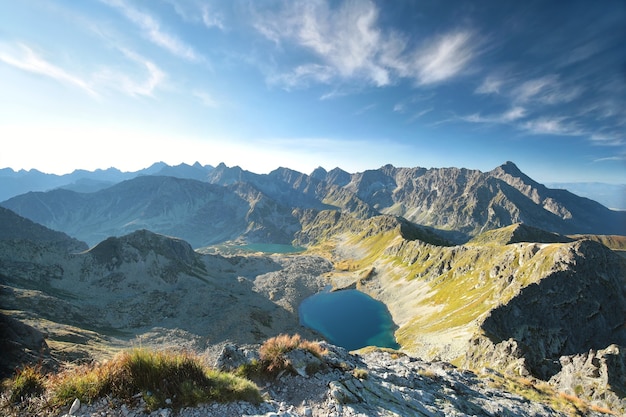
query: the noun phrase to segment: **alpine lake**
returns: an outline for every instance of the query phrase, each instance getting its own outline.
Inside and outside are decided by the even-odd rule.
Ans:
[[[395,326],[386,305],[357,290],[348,289],[337,291],[323,291],[307,298],[302,302],[299,308],[299,315],[301,324],[322,334],[328,342],[343,347],[348,350],[354,350],[369,346],[373,346],[396,349],[400,348],[394,337]]]

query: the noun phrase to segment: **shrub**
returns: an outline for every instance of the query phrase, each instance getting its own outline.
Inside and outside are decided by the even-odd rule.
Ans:
[[[308,351],[319,359],[327,352],[317,342],[313,342],[301,339],[300,335],[296,334],[292,336],[282,334],[266,340],[260,348],[259,353],[262,367],[269,373],[275,373],[288,368],[289,364],[285,356],[287,352],[297,349],[302,349]]]
[[[256,403],[262,401],[257,387],[249,380],[224,372],[218,371],[204,367],[199,357],[185,353],[163,352],[138,349],[128,352],[122,352],[107,363],[84,365],[67,369],[57,374],[48,376],[45,382],[51,404],[57,407],[67,405],[76,398],[86,403],[105,396],[112,396],[127,402],[137,393],[142,393],[148,409],[152,410],[166,406],[166,399],[171,400],[171,407],[193,406],[203,402],[224,402],[241,400]]]
[[[367,369],[357,368],[353,370],[352,375],[356,378],[362,380],[363,380],[367,379],[369,374]]]
[[[41,395],[45,390],[45,377],[42,372],[40,366],[33,366],[29,365],[18,371],[12,379],[6,381],[4,385],[10,392],[9,400],[13,403],[19,402],[27,397]]]

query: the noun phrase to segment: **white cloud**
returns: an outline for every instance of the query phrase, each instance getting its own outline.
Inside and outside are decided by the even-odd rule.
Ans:
[[[126,58],[142,66],[147,71],[147,76],[143,79],[139,81],[129,76],[127,71],[124,72],[110,68],[106,68],[97,73],[95,77],[99,82],[111,88],[119,90],[130,96],[142,96],[153,97],[156,89],[163,83],[166,78],[166,74],[153,62],[126,48],[121,48],[120,50]]]
[[[593,162],[595,163],[599,162],[616,161],[626,161],[626,154],[621,154],[623,155],[620,155],[609,157],[594,159]]]
[[[221,12],[216,12],[213,3],[215,2],[208,2],[205,0],[162,0],[164,1],[172,6],[177,14],[186,22],[201,23],[208,28],[217,28],[221,30],[225,30],[224,16]]]
[[[19,56],[14,55],[5,51],[0,51],[0,61],[17,68],[26,71],[46,76],[56,80],[64,84],[70,85],[81,89],[94,97],[98,95],[94,90],[90,83],[80,77],[75,75],[60,67],[53,64],[40,56],[29,47],[24,44],[20,43],[16,45],[21,49]]]
[[[579,96],[583,91],[582,86],[565,87],[557,75],[549,75],[542,77],[533,79],[523,82],[513,89],[511,93],[514,101],[524,103],[533,101],[545,104],[555,104],[571,102]]]
[[[581,136],[587,135],[576,123],[570,122],[569,123],[565,117],[541,117],[536,119],[530,120],[520,125],[521,128],[532,134],[541,135]]]
[[[522,102],[527,102],[545,92],[545,90],[551,88],[555,85],[557,78],[555,75],[551,75],[529,80],[524,82],[515,88],[512,92],[515,101]]]
[[[622,132],[596,132],[591,135],[591,139],[594,143],[602,145],[615,146],[624,146],[626,143],[626,135]]]
[[[429,107],[429,108],[424,109],[415,113],[409,118],[408,123],[411,123],[425,115],[435,109],[433,107]]]
[[[280,70],[284,75],[271,74],[270,81],[283,81],[289,87],[293,87],[300,81],[305,84],[311,81],[329,83],[338,80],[359,81],[364,80],[368,83],[379,87],[393,84],[399,78],[412,78],[419,84],[433,84],[448,80],[461,74],[475,56],[478,42],[471,32],[466,30],[453,30],[434,39],[424,39],[421,49],[409,49],[407,38],[396,31],[382,29],[378,23],[379,12],[374,3],[368,0],[334,3],[319,0],[281,3],[283,7],[278,11],[256,11],[254,26],[259,33],[283,50],[294,45],[313,54],[313,58],[308,58],[308,62],[295,64],[295,70]],[[323,75],[316,77],[307,70],[315,68],[323,69]]]
[[[289,72],[279,73],[270,76],[268,80],[271,83],[277,83],[288,89],[303,87],[308,86],[309,82],[328,83],[335,77],[336,73],[333,67],[311,63],[298,66]],[[329,98],[327,96],[321,99]]]
[[[175,55],[190,61],[199,61],[203,59],[193,48],[175,36],[167,32],[161,28],[159,23],[154,17],[135,8],[130,5],[123,0],[101,0],[106,4],[118,10],[129,20],[138,26],[149,40],[160,47],[165,49]]]
[[[475,93],[480,94],[500,94],[502,88],[506,81],[502,78],[494,75],[490,75],[485,78],[483,82],[475,91]]]
[[[224,17],[219,13],[215,12],[206,5],[203,5],[201,10],[202,22],[207,28],[211,28],[215,27],[224,30],[225,28],[224,21]]]
[[[478,113],[476,113],[466,116],[461,117],[461,121],[462,120],[473,123],[497,123],[497,124],[514,122],[527,116],[527,111],[524,107],[516,106],[500,114],[491,115],[487,116],[483,116]]]
[[[435,43],[418,52],[416,63],[417,77],[420,84],[431,84],[441,82],[457,75],[466,68],[468,64],[473,58],[475,54],[475,41],[471,33],[467,31],[458,31],[446,34],[437,39]]]

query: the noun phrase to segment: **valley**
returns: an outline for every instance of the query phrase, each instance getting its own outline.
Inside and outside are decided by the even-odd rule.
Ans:
[[[310,176],[281,168],[265,176],[219,165],[204,180],[150,175],[126,180],[92,193],[61,190],[23,194],[0,203],[0,298],[4,338],[2,370],[6,377],[21,363],[40,363],[53,370],[65,364],[101,360],[133,346],[200,351],[210,362],[218,359],[226,345],[254,346],[280,334],[297,334],[314,341],[323,335],[302,325],[299,310],[304,300],[326,289],[359,291],[383,303],[390,314],[397,352],[433,364],[447,364],[476,372],[489,369],[502,375],[544,382],[556,390],[619,413],[626,412],[626,353],[626,272],[624,216],[593,201],[537,184],[509,162],[487,173],[462,169],[395,168],[391,166],[356,174],[318,169]]]

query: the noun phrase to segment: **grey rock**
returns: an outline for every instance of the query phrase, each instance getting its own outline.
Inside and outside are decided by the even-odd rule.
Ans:
[[[301,349],[295,349],[285,353],[285,358],[289,364],[290,367],[299,375],[303,377],[308,377],[318,371],[322,366],[322,361],[308,351]]]
[[[79,410],[81,406],[81,403],[79,399],[77,397],[73,402],[69,410],[69,414],[71,415],[75,415]]]

